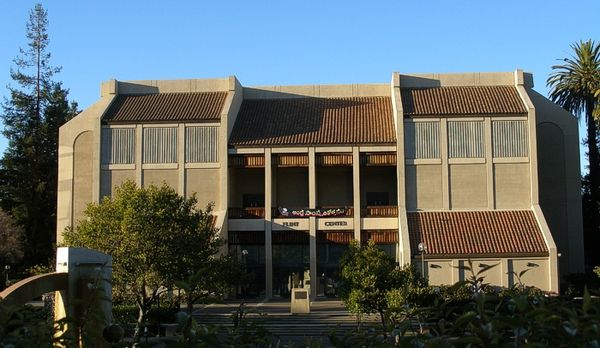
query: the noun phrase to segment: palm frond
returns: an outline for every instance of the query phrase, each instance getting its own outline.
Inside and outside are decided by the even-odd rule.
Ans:
[[[600,103],[600,45],[598,45],[592,40],[576,42],[571,45],[573,52],[572,56],[567,58],[559,59],[562,63],[552,66],[553,71],[547,79],[547,86],[552,88],[549,94],[550,99],[578,117],[595,109]]]

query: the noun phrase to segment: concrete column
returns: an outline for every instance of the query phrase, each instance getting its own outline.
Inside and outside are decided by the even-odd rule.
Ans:
[[[101,178],[101,133],[102,128],[101,123],[101,119],[97,118],[94,123],[93,135],[92,168],[92,202],[100,202],[101,198],[100,194],[101,190],[100,184]]]
[[[453,259],[451,260],[452,270],[452,282],[455,283],[461,280],[460,277],[460,270],[459,265],[460,267],[460,261],[457,259]]]
[[[178,191],[179,195],[185,196],[185,135],[185,124],[178,124],[178,135],[177,139],[178,145],[177,152],[178,152],[177,156],[178,168]]]
[[[440,118],[440,155],[441,159],[442,181],[442,206],[443,210],[450,210],[450,191],[448,151],[448,143],[447,122],[446,118]]]
[[[309,148],[308,157],[309,161],[308,176],[309,181],[308,185],[309,193],[309,208],[312,209],[316,208],[317,193],[316,174],[316,160],[315,147]]]
[[[494,175],[492,145],[492,127],[491,118],[487,117],[484,120],[485,162],[486,160],[487,186],[487,195],[488,209],[492,210],[495,209],[495,198],[494,179]]]
[[[273,278],[272,251],[272,176],[271,149],[266,147],[264,155],[265,157],[264,173],[265,183],[265,221],[264,225],[265,231],[265,261],[266,283],[265,285],[266,295],[267,300],[272,297]]]
[[[500,285],[504,287],[509,287],[510,285],[510,281],[509,281],[512,276],[509,272],[509,259],[505,258],[502,258],[500,262],[501,272],[502,276]]]
[[[309,239],[310,269],[310,297],[312,300],[316,299],[317,294],[318,280],[319,278],[317,272],[317,259],[316,236],[316,217],[309,217],[309,232],[310,236]]]
[[[136,127],[135,155],[135,179],[136,183],[140,188],[143,184],[142,158],[143,144],[143,129],[142,125],[137,124]]]
[[[68,277],[66,290],[56,292],[55,300],[54,317],[55,323],[64,318],[79,319],[76,314],[89,308],[97,310],[96,315],[90,316],[87,328],[89,329],[88,335],[96,347],[109,347],[108,343],[102,338],[102,329],[113,321],[111,309],[112,305],[112,290],[111,286],[112,272],[112,257],[91,249],[66,247],[58,247],[56,255],[56,272],[66,272]],[[71,322],[64,327],[55,334],[59,335],[67,331],[71,331],[75,337],[80,338],[80,333]],[[99,294],[93,290],[99,290]]]
[[[309,244],[310,266],[310,276],[311,280],[310,295],[311,299],[315,300],[317,291],[317,281],[318,277],[317,272],[316,231],[316,217],[309,217]],[[308,174],[309,180],[309,208],[312,209],[316,208],[317,200],[316,168],[316,156],[314,147],[310,147],[308,152],[309,162]]]
[[[360,196],[361,198],[360,189],[360,156],[359,147],[355,146],[352,148],[353,160],[352,158],[353,172],[353,200],[354,216],[353,220],[354,230],[354,238],[357,242],[361,243],[361,213]]]
[[[396,258],[400,265],[409,264],[412,262],[411,258],[410,243],[406,207],[406,185],[404,139],[404,116],[400,86],[400,73],[392,73],[391,90],[393,111],[396,129],[397,140],[396,144],[397,166],[396,164],[397,186],[398,212],[398,248]]]

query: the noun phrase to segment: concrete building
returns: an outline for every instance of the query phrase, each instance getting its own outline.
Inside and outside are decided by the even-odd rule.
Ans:
[[[141,185],[166,183],[185,196],[196,193],[202,206],[214,201],[216,220],[230,252],[241,257],[255,277],[246,294],[262,297],[288,296],[292,287],[310,287],[311,296],[336,296],[338,259],[353,239],[363,243],[371,239],[402,264],[415,262],[434,284],[450,284],[466,277],[459,266],[471,259],[476,267],[499,264],[487,273],[487,282],[508,287],[518,281],[514,274],[530,267],[522,280],[545,290],[558,291],[559,274],[583,271],[583,247],[580,190],[578,126],[574,117],[533,90],[532,76],[519,70],[505,73],[432,74],[413,75],[394,73],[390,83],[370,84],[243,87],[236,78],[179,80],[109,81],[101,85],[101,99],[61,128],[59,150],[58,241],[65,227],[77,224],[86,205],[108,195],[126,179]],[[419,243],[426,246],[426,252],[419,251]]]

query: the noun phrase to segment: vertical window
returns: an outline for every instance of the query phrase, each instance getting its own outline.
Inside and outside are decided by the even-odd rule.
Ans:
[[[484,148],[484,123],[481,121],[452,121],[448,123],[448,150],[449,158],[483,158],[485,153]]]
[[[528,132],[527,121],[521,120],[501,120],[492,122],[493,155],[495,157],[528,157]]]
[[[173,127],[149,127],[143,129],[143,163],[177,163],[177,128]]]
[[[133,164],[135,161],[135,128],[102,128],[101,134],[102,164]]]
[[[415,159],[432,159],[439,158],[439,122],[405,122],[405,154],[406,158]]]
[[[212,126],[196,126],[194,127],[186,127],[186,163],[213,163],[218,162],[218,127]]]

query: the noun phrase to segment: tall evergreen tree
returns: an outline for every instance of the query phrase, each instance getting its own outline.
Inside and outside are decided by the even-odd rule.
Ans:
[[[60,67],[53,67],[50,63],[49,41],[47,31],[48,23],[47,12],[39,3],[29,12],[29,19],[26,26],[27,48],[20,49],[10,73],[14,85],[9,85],[10,98],[4,100],[1,117],[4,123],[4,134],[8,140],[8,146],[0,162],[0,207],[11,212],[19,225],[23,226],[26,240],[25,259],[28,264],[46,263],[53,253],[53,244],[55,236],[56,215],[57,160],[58,128],[76,114],[77,104],[68,102],[68,90],[64,89],[61,83],[53,81],[53,76],[60,71]]]

